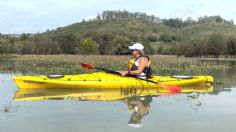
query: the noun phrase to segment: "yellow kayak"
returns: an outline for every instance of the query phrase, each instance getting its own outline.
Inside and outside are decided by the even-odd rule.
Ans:
[[[128,77],[124,77],[117,75],[107,73],[103,72],[96,72],[94,73],[87,74],[69,75],[60,76],[55,75],[49,76],[15,76],[13,77],[15,81],[15,82],[20,89],[53,89],[51,88],[58,89],[66,88],[71,89],[84,89],[88,88],[93,89],[112,89],[133,88],[137,88],[139,89],[144,88],[148,89],[153,88],[159,88],[157,89],[163,92],[169,92],[168,90],[161,87],[160,85],[142,80],[136,78]],[[200,85],[210,83],[214,82],[213,81],[213,77],[209,76],[190,76],[192,77],[184,76],[154,76],[150,78],[150,80],[164,84],[168,84],[176,86],[183,86]]]
[[[111,101],[122,100],[127,98],[141,96],[141,97],[146,96],[154,96],[158,95],[165,96],[169,96],[173,94],[161,95],[159,90],[155,88],[151,89],[145,89],[147,88],[142,89],[138,89],[134,88],[129,89],[125,88],[126,89],[19,89],[15,95],[14,98],[15,101],[28,101],[43,100],[47,99],[50,100],[57,100],[68,99],[84,101]],[[182,92],[187,93],[193,92],[204,93],[212,92],[214,87],[210,86],[184,86]]]

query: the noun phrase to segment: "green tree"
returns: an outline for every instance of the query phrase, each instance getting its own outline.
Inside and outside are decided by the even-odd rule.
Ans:
[[[70,33],[64,33],[58,36],[56,36],[56,39],[60,45],[60,49],[61,49],[63,53],[70,54],[74,54],[76,53],[76,49],[75,51],[77,45],[79,41],[75,35]]]
[[[34,40],[35,49],[35,53],[38,54],[57,54],[61,53],[61,50],[58,42],[56,41],[51,40],[53,39],[42,37],[39,38]]]
[[[157,54],[162,54],[163,47],[161,46],[157,48]]]
[[[209,38],[206,44],[207,49],[206,50],[207,54],[209,55],[213,55],[215,57],[219,57],[220,54],[223,54],[224,49],[225,45],[225,39],[223,35],[219,34],[212,34]]]
[[[29,37],[30,36],[24,33],[20,35],[20,41],[24,41],[28,39]]]
[[[161,41],[166,42],[172,42],[172,38],[171,35],[167,34],[162,34],[159,38]]]
[[[232,56],[235,57],[236,53],[236,38],[235,38],[231,36],[227,41],[226,48],[226,52],[227,54]]]
[[[204,54],[205,50],[204,52],[205,47],[204,44],[204,40],[198,39],[200,38],[196,38],[194,39],[193,39],[188,42],[183,46],[181,46],[179,50],[182,50],[182,53],[187,57],[199,57],[199,56]]]
[[[168,26],[178,28],[183,27],[183,22],[181,18],[177,18],[173,19],[165,19],[163,20],[163,24],[167,25]]]
[[[115,50],[115,54],[120,54],[118,55],[124,54],[122,55],[126,54],[129,54],[129,50],[128,47],[131,43],[131,41],[128,37],[124,36],[117,36],[114,40]]]
[[[148,35],[147,39],[152,42],[154,42],[158,41],[158,37],[156,35],[150,34],[152,35]]]
[[[24,54],[34,54],[35,52],[35,48],[36,50],[34,41],[30,40],[26,40],[28,41],[24,41],[22,44],[22,49],[21,53]]]
[[[0,54],[1,56],[3,52],[2,49],[2,42],[0,40]]]
[[[151,30],[155,33],[159,32],[158,31],[157,27],[155,27]]]
[[[94,54],[98,53],[98,49],[99,45],[94,41],[90,38],[85,38],[81,40],[79,44],[77,49],[77,53],[82,54]]]
[[[148,55],[153,54],[156,52],[151,46],[150,41],[146,40],[142,40],[141,43],[143,44],[144,48],[145,55],[146,54],[150,54]]]
[[[7,37],[1,40],[2,53],[14,53],[15,49],[14,50],[14,46],[17,41],[15,38],[9,37]]]
[[[101,55],[108,54],[112,54],[113,52],[113,46],[114,48],[113,41],[114,37],[115,37],[113,32],[109,31],[101,31],[103,32],[98,32],[96,36],[96,42],[98,42],[99,46],[99,51]]]

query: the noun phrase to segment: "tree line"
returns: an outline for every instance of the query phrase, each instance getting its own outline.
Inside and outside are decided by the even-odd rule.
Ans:
[[[19,38],[9,37],[5,37],[5,39],[1,39],[0,42],[0,51],[3,53],[9,53],[30,54],[78,54],[76,53],[85,54],[96,54],[98,50],[98,44],[90,38],[89,37],[87,38],[79,39],[74,35],[69,33],[67,34],[62,34],[59,36],[54,38],[50,38],[42,36],[29,36],[25,34],[21,34]]]
[[[102,12],[103,13],[97,14],[97,17],[89,20],[90,21],[103,20],[107,20],[123,18],[135,19],[139,19],[145,21],[153,22],[157,23],[161,23],[165,25],[173,27],[178,28],[189,26],[196,24],[209,23],[215,22],[218,23],[222,23],[232,25],[234,25],[234,21],[232,19],[230,20],[223,19],[220,15],[212,16],[206,16],[200,17],[196,20],[195,20],[190,17],[189,17],[185,20],[184,20],[180,18],[175,18],[165,19],[167,18],[162,19],[153,15],[147,15],[146,13],[138,12],[133,13],[125,10],[121,11],[122,10],[114,11],[107,10]],[[84,19],[83,21],[85,21]]]
[[[31,54],[99,54],[103,55],[108,54],[116,54],[120,55],[129,54],[128,46],[135,42],[136,38],[133,39],[124,35],[118,35],[111,31],[103,31],[101,32],[90,32],[82,37],[79,37],[71,33],[62,33],[58,35],[55,35],[51,37],[38,35],[30,36],[26,34],[23,34],[18,37],[6,37],[0,40],[0,49],[1,53],[8,53]],[[147,38],[143,38],[138,41],[143,43],[145,47],[145,51],[149,54],[153,54],[154,50],[150,46],[149,41],[145,39]]]
[[[105,20],[117,19],[121,18],[138,19],[145,21],[147,21],[159,23],[161,22],[161,19],[160,18],[153,15],[147,15],[146,13],[138,12],[134,12],[136,13],[129,12],[125,10],[116,10],[114,11],[109,10],[105,11],[101,12],[103,13],[97,14],[98,15],[94,18],[87,21]],[[85,21],[84,19],[83,21]]]
[[[213,33],[215,34],[211,34],[209,37],[201,38],[195,38],[191,39],[184,43],[177,43],[170,47],[165,49],[161,46],[158,50],[158,53],[160,54],[179,55],[177,56],[183,55],[186,57],[212,57],[217,58],[221,55],[223,55],[226,57],[234,57],[235,59],[236,53],[236,37],[234,36],[227,37],[219,33]]]
[[[19,38],[0,39],[0,49],[1,53],[8,53],[31,54],[86,54],[99,54],[103,55],[108,54],[115,54],[122,55],[129,54],[128,46],[133,42],[128,37],[122,36],[115,36],[111,33],[107,32],[102,32],[98,34],[97,33],[91,34],[84,38],[80,38],[70,33],[66,34],[62,34],[54,38],[50,38],[38,36],[27,36],[26,34],[22,34]],[[150,40],[147,38],[141,41],[145,47],[145,52],[148,54],[154,54],[157,52],[158,54],[179,55],[177,56],[183,55],[187,57],[218,57],[222,55],[229,57],[236,57],[236,37],[233,36],[227,37],[218,33],[214,33],[208,37],[202,38],[194,38],[189,40],[185,42],[178,42],[178,39],[174,36],[164,37],[167,35],[161,35],[158,41],[169,42],[175,42],[173,43],[168,43],[172,46],[165,46],[165,43],[160,46],[156,50],[151,47]]]

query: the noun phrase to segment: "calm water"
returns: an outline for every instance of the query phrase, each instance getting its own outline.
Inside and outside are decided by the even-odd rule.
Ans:
[[[216,79],[217,84],[213,85],[214,89],[211,93],[206,91],[200,93],[196,92],[185,94],[181,94],[170,96],[165,95],[153,96],[131,97],[133,91],[87,91],[50,91],[19,91],[31,101],[17,101],[17,97],[13,99],[18,89],[11,77],[16,74],[29,73],[37,73],[40,71],[27,70],[23,68],[31,66],[24,63],[25,67],[21,67],[11,62],[5,62],[0,65],[3,67],[15,67],[13,68],[5,69],[0,75],[0,128],[2,132],[49,132],[53,131],[60,132],[90,131],[105,132],[115,131],[119,132],[124,131],[142,131],[185,132],[209,132],[213,131],[228,132],[236,132],[236,122],[236,71],[235,64],[230,64],[230,67],[213,71],[211,73]],[[142,103],[141,104],[144,108],[142,116],[133,114],[137,107],[132,107],[131,103],[136,104]],[[136,127],[129,125],[127,124],[136,124]],[[29,98],[37,96],[43,98]],[[191,74],[198,74],[197,70],[196,73],[188,73]],[[209,73],[199,73],[200,74],[211,74]],[[109,100],[107,101],[98,101],[100,100]],[[19,92],[17,96],[21,96]],[[111,94],[113,96],[106,97]],[[183,71],[179,73],[186,73]],[[72,95],[73,93],[79,95]]]

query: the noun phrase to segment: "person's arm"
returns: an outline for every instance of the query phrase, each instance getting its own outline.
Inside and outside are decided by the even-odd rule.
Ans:
[[[146,66],[147,66],[147,62],[148,64],[146,57],[141,57],[139,60],[139,65],[138,70],[128,72],[130,73],[128,74],[135,74],[133,75],[137,74],[141,74]]]

